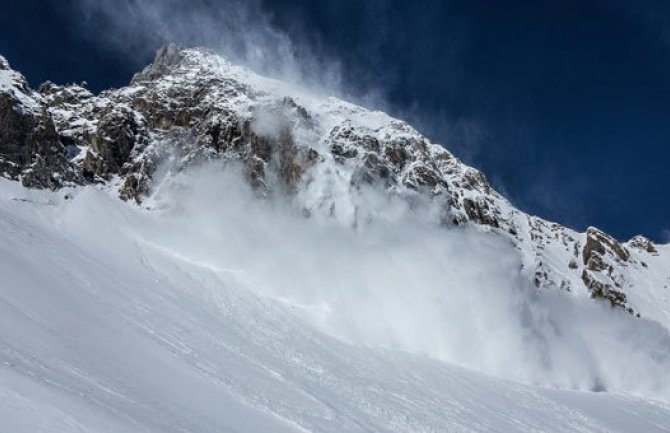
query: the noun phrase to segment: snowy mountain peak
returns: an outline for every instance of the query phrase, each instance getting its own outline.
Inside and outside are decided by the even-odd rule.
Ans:
[[[388,197],[395,197],[411,208],[425,207],[424,216],[435,224],[447,226],[471,226],[511,241],[522,255],[522,275],[531,286],[601,299],[632,314],[648,315],[659,320],[669,319],[654,306],[657,289],[665,286],[670,275],[666,255],[659,261],[642,258],[656,249],[650,241],[638,236],[625,245],[593,227],[583,234],[520,211],[491,187],[482,173],[465,165],[444,148],[430,141],[409,125],[390,116],[256,74],[209,51],[169,45],[159,50],[153,63],[134,76],[129,86],[95,95],[80,85],[60,86],[45,82],[37,94],[29,90],[20,75],[8,69],[0,72],[5,79],[0,95],[6,102],[4,112],[20,103],[34,108],[13,118],[3,126],[0,154],[6,178],[21,179],[26,186],[53,188],[91,183],[114,186],[123,199],[141,203],[176,173],[207,160],[221,160],[240,167],[249,183],[263,196],[288,193],[302,214],[355,226],[387,216],[382,208],[369,207],[368,190],[382,191]]]
[[[1,55],[0,56],[0,70],[8,70],[11,68],[7,59]]]

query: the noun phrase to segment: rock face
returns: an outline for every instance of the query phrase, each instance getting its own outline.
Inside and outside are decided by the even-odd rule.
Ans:
[[[150,193],[158,168],[167,163],[173,171],[214,158],[240,165],[249,181],[263,195],[281,192],[300,197],[306,215],[320,212],[355,224],[360,216],[355,200],[347,200],[369,185],[414,202],[418,200],[429,201],[439,210],[439,223],[451,226],[469,225],[507,238],[519,248],[524,264],[522,271],[537,289],[557,289],[608,301],[614,307],[637,313],[635,298],[636,284],[666,285],[669,277],[651,269],[659,255],[655,244],[639,235],[625,245],[593,227],[583,234],[519,211],[490,186],[482,173],[465,165],[442,147],[430,142],[408,124],[378,112],[372,112],[337,99],[317,96],[229,64],[225,59],[201,49],[184,49],[171,45],[160,50],[152,64],[134,76],[128,87],[94,95],[82,85],[60,86],[46,82],[36,93],[29,89],[23,77],[11,69],[5,59],[0,56],[0,173],[35,188],[58,188],[66,185],[96,183],[116,186],[122,199],[140,202]],[[314,179],[328,177],[316,189]]]
[[[24,78],[10,68],[8,62],[0,56],[0,173],[11,179],[21,179],[25,186],[30,187],[54,189],[64,185],[68,181],[75,178],[70,168],[65,148],[59,138],[45,101],[30,90]]]

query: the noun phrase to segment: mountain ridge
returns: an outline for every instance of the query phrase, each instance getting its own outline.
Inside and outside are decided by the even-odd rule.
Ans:
[[[142,203],[160,183],[169,179],[162,168],[169,161],[169,170],[179,170],[205,160],[220,159],[241,165],[248,182],[263,196],[285,191],[296,200],[304,215],[323,215],[354,226],[376,216],[360,214],[360,189],[370,185],[402,198],[411,206],[418,201],[429,201],[434,209],[434,223],[447,226],[469,226],[501,236],[513,243],[522,257],[522,275],[537,289],[560,290],[609,302],[615,308],[661,321],[666,327],[670,322],[670,304],[658,294],[670,292],[669,248],[639,235],[624,243],[591,226],[584,234],[521,212],[491,186],[481,172],[462,163],[446,149],[431,142],[406,123],[379,112],[370,111],[334,98],[320,96],[276,80],[261,77],[205,49],[191,49],[170,45],[160,49],[153,63],[134,76],[129,86],[95,95],[81,85],[58,86],[47,81],[36,92],[29,89],[24,78],[0,58],[0,171],[4,177],[20,181],[27,187],[56,189],[68,185],[100,184],[118,188],[121,199]]]

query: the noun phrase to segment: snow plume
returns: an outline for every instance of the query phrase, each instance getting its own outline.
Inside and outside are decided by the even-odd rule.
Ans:
[[[174,0],[75,0],[76,11],[84,16],[82,22],[86,30],[95,35],[96,39],[109,44],[111,48],[140,63],[145,62],[159,46],[171,43],[206,47],[224,55],[235,63],[243,64],[260,73],[294,83],[338,93],[341,83],[339,65],[336,61],[320,56],[311,44],[294,42],[288,35],[271,24],[271,18],[262,10],[259,0],[198,0],[194,1]]]
[[[133,59],[138,68],[148,62],[159,47],[174,42],[188,47],[203,46],[225,56],[233,63],[243,65],[262,75],[282,80],[313,92],[337,96],[363,106],[391,113],[396,117],[409,120],[470,163],[481,150],[482,143],[489,139],[485,125],[477,118],[450,115],[449,110],[426,109],[417,101],[406,106],[391,102],[388,92],[398,85],[399,72],[392,70],[391,65],[376,67],[368,61],[375,56],[375,44],[356,54],[369,60],[362,63],[372,69],[350,64],[344,69],[340,58],[319,41],[319,35],[305,33],[299,20],[305,17],[295,17],[296,22],[288,26],[290,33],[274,24],[271,16],[259,0],[72,0],[76,6],[73,11],[83,17],[73,23],[82,27],[98,43],[108,44],[111,49],[123,55],[124,60]],[[388,6],[383,3],[371,2],[366,4],[371,37],[388,37],[388,33],[397,31],[388,18]],[[459,81],[450,70],[444,70],[442,80]],[[454,70],[459,68],[458,59],[454,54]]]
[[[502,240],[472,228],[449,229],[438,225],[431,205],[391,198],[379,191],[339,188],[335,172],[320,174],[322,184],[311,193],[312,205],[320,194],[353,209],[349,212],[313,212],[305,218],[303,191],[293,201],[278,197],[260,200],[235,171],[214,165],[183,173],[159,188],[151,203],[159,211],[146,214],[146,231],[140,234],[146,243],[178,255],[181,259],[216,270],[234,273],[250,290],[291,307],[294,313],[324,332],[354,345],[379,346],[426,356],[499,376],[544,386],[585,390],[619,390],[670,399],[670,337],[667,329],[651,321],[638,319],[591,300],[571,297],[559,292],[537,292],[520,277],[521,262],[515,249]],[[354,215],[355,227],[351,218],[337,218],[330,215]]]

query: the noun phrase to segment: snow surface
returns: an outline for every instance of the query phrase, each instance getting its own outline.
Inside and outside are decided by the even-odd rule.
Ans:
[[[293,214],[290,205],[259,201],[232,175],[223,177],[216,166],[199,174],[185,175],[151,199],[151,209],[138,209],[120,201],[110,192],[90,187],[56,193],[23,189],[17,182],[0,181],[0,432],[443,432],[448,431],[669,432],[667,328],[557,293],[538,300],[516,284],[519,259],[508,244],[472,230],[439,233],[403,209],[394,209],[384,222],[355,230],[331,222],[305,219]]]

